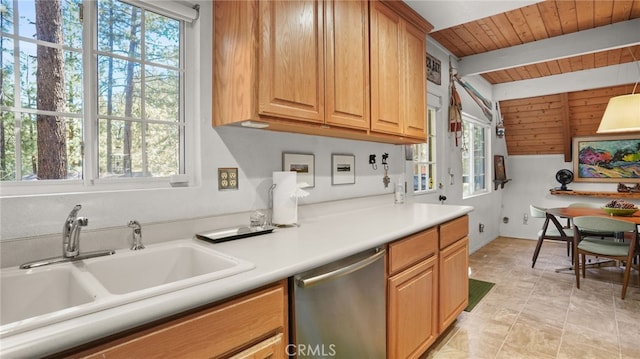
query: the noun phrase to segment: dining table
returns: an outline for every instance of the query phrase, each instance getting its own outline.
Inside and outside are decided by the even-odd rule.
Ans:
[[[608,217],[624,221],[632,222],[636,224],[636,225],[640,225],[640,211],[636,212],[629,216],[613,216],[605,212],[602,208],[590,207],[558,207],[556,208],[550,208],[546,209],[546,212],[552,215],[559,217],[571,219],[576,217],[585,216],[595,216]]]
[[[631,215],[625,216],[615,216],[605,212],[602,208],[592,207],[558,207],[556,208],[547,208],[546,213],[559,217],[568,219],[570,222],[574,217],[589,216],[594,216],[607,217],[635,223],[637,227],[640,223],[640,210]],[[588,264],[587,266],[601,266],[605,263],[610,263],[613,261],[604,261],[602,262],[599,261]],[[569,267],[559,268],[555,270],[556,273],[569,270],[573,270],[573,265]]]

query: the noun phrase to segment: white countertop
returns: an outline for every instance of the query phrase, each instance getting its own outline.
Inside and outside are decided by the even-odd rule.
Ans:
[[[51,354],[158,319],[235,295],[279,280],[367,249],[384,244],[466,214],[474,209],[469,206],[456,206],[407,202],[401,205],[394,205],[391,197],[387,196],[367,198],[304,206],[304,215],[300,217],[300,227],[278,228],[273,233],[216,244],[193,239],[220,252],[254,263],[254,269],[226,278],[79,317],[0,339],[0,355],[4,358],[33,357]]]

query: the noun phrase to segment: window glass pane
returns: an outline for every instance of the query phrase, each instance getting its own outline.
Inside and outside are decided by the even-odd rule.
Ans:
[[[16,180],[15,155],[15,145],[16,141],[14,127],[15,122],[14,118],[14,114],[3,110],[0,116],[1,120],[0,125],[0,134],[3,140],[3,152],[0,157],[0,180],[5,181],[11,181]]]
[[[99,109],[99,115],[111,115],[132,118],[141,118],[140,64],[130,61],[126,61],[107,56],[98,56],[99,71],[98,76],[99,87],[98,91],[99,95],[98,103]]]
[[[147,119],[155,120],[172,121],[176,122],[179,121],[179,75],[178,71],[168,70],[160,67],[146,66],[145,88],[146,106],[146,115]]]
[[[22,158],[22,167],[21,165],[22,180],[35,180],[38,178],[37,173],[37,129],[36,125],[37,123],[35,115],[25,114],[21,114],[20,142]]]
[[[63,40],[65,45],[70,47],[79,49],[82,48],[82,24],[79,17],[80,12],[79,8],[83,0],[63,0],[63,29],[62,27],[63,35]]]
[[[37,52],[34,44],[21,41],[20,46],[21,104],[23,108],[37,109],[50,111],[82,113],[82,54],[75,52],[62,50],[58,48],[40,45]],[[64,71],[64,78],[60,78],[60,71]],[[42,87],[39,94],[38,83]],[[38,65],[42,68],[39,74]],[[13,91],[11,87],[11,95],[13,98]]]
[[[82,179],[82,125],[81,120],[56,116],[47,116],[22,113],[21,117],[20,140],[22,160],[21,170],[22,174],[21,180],[54,179]],[[45,147],[39,149],[38,133],[48,133],[47,140],[42,143]],[[45,155],[47,158],[38,158]],[[41,117],[40,122],[37,117]]]
[[[13,40],[2,36],[0,39],[2,49],[1,58],[0,73],[2,77],[2,89],[1,87],[2,94],[0,97],[0,105],[5,106],[14,106],[14,83],[15,85],[14,76],[14,63]]]
[[[79,20],[79,4],[82,0],[48,1],[18,0],[19,24],[18,34],[22,37],[44,41],[57,44],[64,44],[76,48],[81,48],[82,26]],[[2,1],[3,5],[7,6],[8,10],[7,14],[3,13],[2,21],[11,24],[13,14],[9,13],[13,5],[11,1]],[[60,19],[59,25],[52,28],[56,31],[51,31],[52,27],[48,26],[41,20],[46,19],[51,19],[56,18]],[[39,21],[42,26],[37,26]]]
[[[145,51],[146,61],[174,67],[180,67],[180,48],[179,44],[180,34],[180,22],[151,12],[145,12]]]
[[[8,0],[0,0],[0,30],[6,33],[12,34],[14,33],[13,28],[13,15],[14,13],[13,2]]]
[[[179,143],[178,128],[176,125],[156,124],[150,124],[147,126],[146,139],[148,164],[150,175],[155,176],[167,176],[179,173]]]
[[[64,62],[65,76],[66,111],[72,113],[81,114],[83,110],[83,92],[82,57],[81,53],[73,51],[65,51],[65,58]]]
[[[99,122],[99,174],[100,178],[120,177],[139,177],[143,175],[142,164],[142,134],[141,123],[135,122],[116,120],[101,119]]]
[[[19,36],[31,38],[36,40],[36,27],[35,6],[34,1],[18,1],[18,12],[19,16],[18,25],[18,32]]]
[[[136,59],[140,59],[141,30],[141,10],[136,7],[113,0],[102,0],[98,2],[98,50],[123,56]]]
[[[488,148],[485,140],[488,126],[476,123],[463,119],[463,149],[462,153],[463,175],[463,195],[468,196],[473,194],[487,191],[487,165],[486,161]]]
[[[37,72],[37,53],[36,46],[30,43],[19,41],[19,59],[20,63],[19,67],[20,75],[20,98],[21,106],[25,108],[37,109],[37,80],[36,76]]]

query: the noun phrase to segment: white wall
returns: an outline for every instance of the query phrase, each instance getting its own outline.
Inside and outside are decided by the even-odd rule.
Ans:
[[[444,204],[472,205],[475,209],[469,214],[470,226],[470,251],[472,252],[483,246],[500,235],[500,210],[504,190],[494,190],[491,181],[489,193],[466,199],[462,199],[462,172],[461,149],[455,145],[455,138],[447,129],[449,97],[449,53],[428,36],[427,47],[427,52],[441,60],[442,70],[441,84],[437,85],[431,82],[427,83],[428,92],[431,97],[441,98],[442,107],[438,113],[438,183],[443,186],[435,193],[416,196],[417,201],[429,203],[438,203],[438,195],[445,195],[447,199]],[[457,85],[456,88],[461,97],[463,111],[479,119],[485,119],[484,115],[479,107],[461,86]],[[464,78],[469,83],[485,97],[491,101],[492,92],[491,85],[479,76]],[[506,156],[506,145],[503,139],[499,139],[495,136],[496,114],[494,114],[494,119],[491,125],[491,138],[492,154],[498,154]],[[493,180],[493,169],[491,166],[487,177],[489,181]],[[484,224],[484,232],[479,233],[479,223]],[[454,56],[451,59],[454,70],[457,63]],[[449,177],[449,173],[453,173],[453,177]]]
[[[501,222],[500,235],[505,236],[533,239],[537,239],[537,232],[542,227],[543,219],[529,219],[527,224],[522,223],[524,214],[529,214],[529,205],[531,204],[549,208],[565,206],[573,202],[581,202],[596,203],[602,205],[611,199],[605,198],[574,196],[565,196],[551,195],[549,190],[561,186],[555,179],[555,173],[559,170],[564,168],[572,170],[572,162],[564,162],[564,155],[529,155],[525,156],[510,156],[506,162],[507,175],[513,180],[506,185],[502,202],[503,206],[501,213],[503,217],[510,217],[507,224]],[[575,190],[605,191],[616,192],[617,183],[580,183],[570,183],[567,188]],[[635,203],[640,205],[640,201],[634,200],[626,200]]]

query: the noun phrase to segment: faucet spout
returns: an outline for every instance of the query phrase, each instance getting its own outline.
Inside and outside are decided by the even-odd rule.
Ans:
[[[79,238],[81,227],[84,227],[88,225],[88,219],[84,217],[77,217],[78,212],[82,208],[80,204],[76,204],[69,214],[63,226],[63,230],[62,234],[63,238],[63,258],[72,258],[79,255]]]

